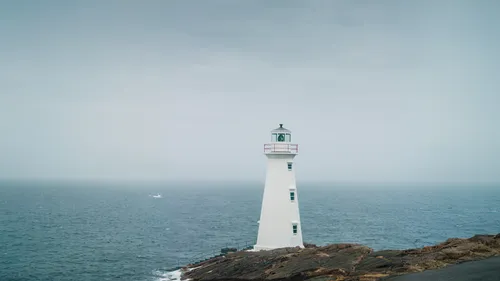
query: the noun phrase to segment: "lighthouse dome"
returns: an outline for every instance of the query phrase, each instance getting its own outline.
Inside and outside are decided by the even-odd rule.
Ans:
[[[277,128],[273,130],[272,129],[272,133],[291,133],[291,131],[283,127],[283,124],[278,124],[281,126]]]

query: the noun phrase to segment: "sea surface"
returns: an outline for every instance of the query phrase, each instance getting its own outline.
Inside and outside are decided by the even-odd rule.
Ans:
[[[167,272],[173,267],[216,254],[224,247],[242,247],[255,244],[263,187],[263,183],[128,183],[124,184],[96,183],[0,182],[0,281],[15,280],[167,280]],[[468,237],[478,234],[500,233],[500,186],[466,185],[368,185],[299,183],[298,189],[304,241],[321,245],[332,243],[361,243],[376,249],[398,249],[420,247],[441,242],[451,237]],[[161,193],[162,199],[150,196]]]

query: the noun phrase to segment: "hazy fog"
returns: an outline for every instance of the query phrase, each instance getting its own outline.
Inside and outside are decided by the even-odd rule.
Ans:
[[[263,144],[269,140],[269,131],[282,123],[293,132],[293,140],[300,144],[300,154],[296,159],[297,178],[301,180],[403,182],[500,182],[500,38],[499,1],[185,1],[18,1],[0,2],[0,178],[17,178],[201,180],[264,180],[266,157],[262,154]]]

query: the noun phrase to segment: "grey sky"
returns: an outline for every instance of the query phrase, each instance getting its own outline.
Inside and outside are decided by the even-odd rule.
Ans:
[[[496,1],[148,1],[90,1],[1,1],[0,7],[0,178],[14,178],[216,180],[264,180],[266,159],[262,153],[263,143],[269,140],[269,131],[282,123],[293,132],[301,153],[296,159],[297,180],[403,182],[500,182],[500,96],[499,21],[500,3]]]

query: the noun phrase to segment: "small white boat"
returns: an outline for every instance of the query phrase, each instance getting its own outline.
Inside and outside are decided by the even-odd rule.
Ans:
[[[151,197],[156,198],[162,198],[162,195],[158,193],[157,195],[154,195]]]

